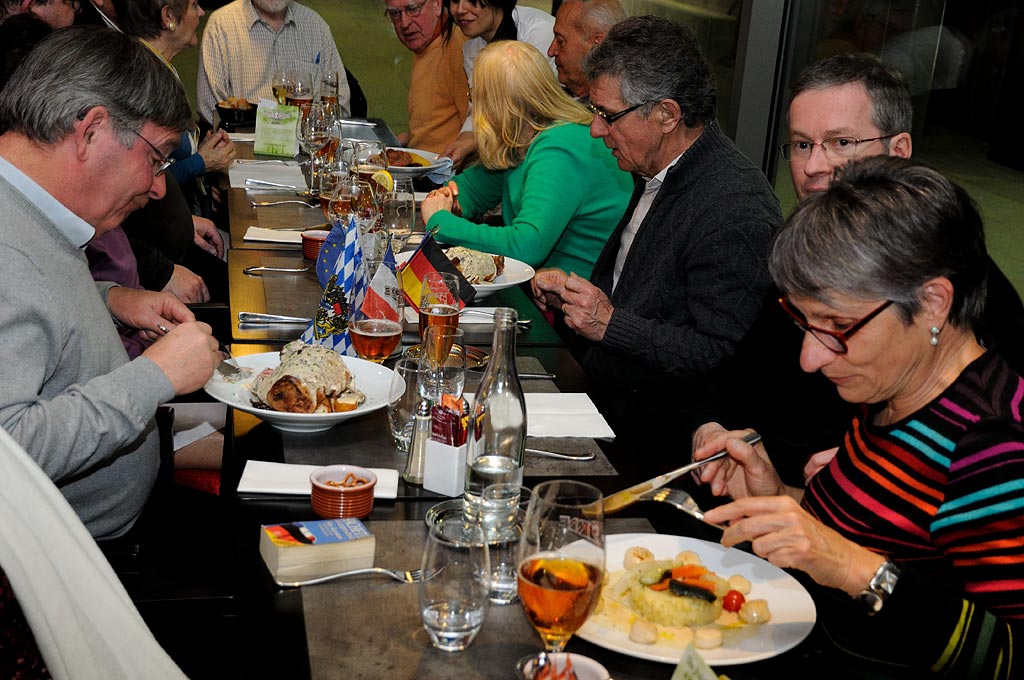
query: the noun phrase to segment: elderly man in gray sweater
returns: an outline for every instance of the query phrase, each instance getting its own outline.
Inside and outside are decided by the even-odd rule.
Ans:
[[[209,379],[218,360],[217,345],[207,325],[197,322],[187,308],[170,295],[124,288],[92,281],[83,248],[95,236],[114,229],[132,211],[164,193],[167,155],[178,143],[191,114],[181,84],[153,53],[135,40],[102,29],[77,27],[54,33],[37,46],[0,94],[0,329],[4,358],[0,366],[0,425],[14,437],[60,489],[95,538],[122,536],[138,518],[153,486],[159,465],[159,444],[154,417],[157,407],[177,394],[195,391]],[[117,334],[116,323],[142,329],[157,341],[138,359],[129,361]]]

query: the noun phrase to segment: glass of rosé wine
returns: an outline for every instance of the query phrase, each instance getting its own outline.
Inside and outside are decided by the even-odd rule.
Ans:
[[[519,597],[528,619],[539,634],[545,651],[521,659],[516,667],[522,668],[532,661],[532,667],[536,669],[547,664],[547,654],[561,652],[575,632],[581,627],[598,603],[605,567],[605,545],[603,499],[601,492],[592,485],[570,480],[552,480],[536,485],[527,507],[518,553],[517,577]]]

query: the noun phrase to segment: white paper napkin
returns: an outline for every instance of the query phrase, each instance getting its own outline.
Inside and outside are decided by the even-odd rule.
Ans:
[[[253,460],[248,460],[238,486],[238,493],[254,493],[311,495],[310,474],[321,466],[277,463]],[[391,469],[367,468],[377,476],[378,480],[374,488],[374,499],[393,499],[397,497],[398,479],[398,471]]]
[[[254,187],[246,187],[245,180],[252,179],[288,185],[301,189],[306,189],[306,182],[300,168],[296,165],[287,165],[276,163],[270,163],[262,164],[233,162],[229,170],[230,185],[234,188],[246,188],[250,189]],[[270,191],[275,187],[264,187]],[[290,191],[287,189],[279,189],[277,191]]]
[[[254,143],[255,139],[255,133],[242,133],[234,132],[228,134],[230,140],[235,143]]]
[[[525,393],[527,412],[527,435],[537,437],[584,437],[613,439],[615,434],[586,393]]]
[[[289,231],[278,229],[269,229],[252,226],[249,226],[243,238],[246,241],[257,241],[281,243],[302,244],[301,232],[295,231]]]

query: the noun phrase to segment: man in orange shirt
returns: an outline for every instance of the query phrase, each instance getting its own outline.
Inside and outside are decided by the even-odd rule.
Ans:
[[[396,35],[405,47],[414,53],[410,88],[408,97],[409,133],[399,135],[399,141],[409,147],[440,153],[450,141],[458,136],[468,113],[468,82],[463,63],[462,46],[465,38],[460,31],[453,31],[448,43],[441,39],[442,15],[442,0],[386,0],[386,14],[393,24]]]

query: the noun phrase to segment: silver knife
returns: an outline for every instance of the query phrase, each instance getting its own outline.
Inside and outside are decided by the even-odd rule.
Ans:
[[[576,461],[586,461],[593,460],[597,455],[593,453],[575,454],[562,453],[527,447],[524,451],[528,454],[543,457]]]
[[[294,190],[299,188],[297,186],[255,179],[245,179],[245,186],[285,188]]]
[[[240,323],[253,324],[306,324],[312,319],[299,317],[248,312],[238,312],[238,319]]]

